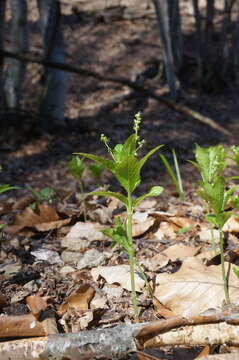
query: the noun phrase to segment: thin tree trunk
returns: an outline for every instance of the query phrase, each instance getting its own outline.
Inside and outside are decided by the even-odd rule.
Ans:
[[[170,29],[171,39],[174,61],[176,72],[178,72],[179,71],[182,64],[183,41],[182,37],[181,26],[181,20],[179,4],[179,0],[170,0],[169,3],[169,9]]]
[[[204,61],[203,50],[203,45],[202,26],[200,10],[198,4],[198,0],[194,0],[192,1],[193,5],[194,15],[195,19],[196,33],[197,55],[198,69],[198,79],[201,83],[202,82],[203,74],[203,65]]]
[[[4,33],[5,19],[6,1],[7,0],[1,0],[0,3],[0,50],[3,50],[4,46]],[[4,102],[3,83],[3,70],[4,58],[2,57],[0,57],[0,110],[3,106]]]
[[[206,16],[205,33],[204,40],[205,48],[205,52],[207,55],[210,54],[210,50],[212,45],[212,39],[214,27],[213,29],[213,23],[215,12],[215,0],[207,0],[207,9]]]
[[[239,6],[238,1],[236,5],[237,13],[237,18],[234,32],[233,41],[233,54],[234,66],[234,70],[236,82],[236,88],[238,88],[239,84]]]
[[[25,0],[10,0],[11,14],[11,40],[10,49],[13,51],[21,54],[27,51],[28,44],[27,19],[27,5]],[[18,107],[25,70],[25,64],[15,59],[11,59],[7,61],[7,68],[4,89],[5,94],[6,104],[9,108],[14,108]]]
[[[173,53],[172,38],[172,33],[170,27],[171,22],[170,15],[169,0],[153,0],[154,5],[155,7],[160,37],[162,43],[164,60],[167,81],[169,86],[171,96],[175,99],[177,96],[179,86],[175,72],[175,62]]]
[[[44,130],[49,130],[57,126],[63,126],[65,123],[64,115],[67,90],[67,75],[65,71],[50,68],[46,68],[44,79],[44,87],[39,111],[40,115],[40,125]],[[45,55],[46,60],[65,64],[65,45],[63,35],[60,24],[60,3],[55,0],[38,0],[38,4],[40,15],[40,21],[41,31],[44,39]]]

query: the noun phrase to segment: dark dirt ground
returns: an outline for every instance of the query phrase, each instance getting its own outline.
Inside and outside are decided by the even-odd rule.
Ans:
[[[190,117],[176,112],[166,105],[135,92],[114,106],[112,102],[120,96],[127,93],[128,89],[118,84],[102,83],[93,78],[79,77],[74,74],[69,74],[69,89],[66,110],[66,128],[53,134],[37,136],[35,113],[40,92],[39,80],[43,71],[40,66],[32,64],[27,65],[27,75],[22,96],[22,107],[25,111],[10,121],[7,116],[7,128],[2,132],[0,149],[1,155],[1,163],[4,168],[1,181],[22,184],[31,182],[34,176],[42,182],[50,182],[54,171],[64,171],[64,162],[69,160],[72,152],[83,151],[103,153],[104,149],[99,141],[99,136],[103,132],[112,139],[112,143],[119,142],[129,134],[134,114],[141,110],[143,117],[142,137],[146,140],[148,149],[161,143],[165,145],[165,154],[170,156],[170,149],[174,147],[182,164],[193,156],[192,151],[196,143],[206,146],[222,142],[229,145],[237,142],[239,104],[238,93],[232,84],[230,89],[220,82],[211,92],[202,92],[195,84],[195,74],[190,62],[184,61],[189,64],[182,71],[180,76],[183,92],[182,102],[191,108],[213,119],[219,124],[232,132],[233,137],[227,137]],[[69,10],[70,6],[64,5],[63,23],[69,63],[78,64],[102,73],[134,79],[140,74],[143,84],[167,96],[167,89],[164,83],[155,77],[162,56],[155,16],[151,13],[142,17],[144,9],[137,9],[137,0],[130,9],[135,18],[129,20],[122,15],[118,7],[113,11],[101,10],[89,11],[86,4],[85,12],[76,7],[73,12]],[[184,23],[185,33],[185,54],[194,53],[195,49],[192,33],[192,21],[186,0],[183,9],[185,13]],[[31,2],[32,26],[30,41],[30,47],[41,50],[41,43],[36,22],[37,17],[34,2]],[[160,164],[157,157],[146,170],[145,177],[159,182],[161,177]]]

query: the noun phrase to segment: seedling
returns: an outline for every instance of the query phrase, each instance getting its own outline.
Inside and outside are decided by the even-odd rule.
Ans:
[[[140,113],[136,114],[134,119],[133,134],[129,136],[123,144],[118,144],[113,148],[110,147],[108,138],[103,133],[101,136],[101,140],[105,145],[112,159],[113,160],[91,154],[85,153],[78,153],[82,156],[92,160],[107,169],[113,174],[124,190],[126,194],[108,191],[97,191],[90,193],[95,195],[109,197],[114,197],[119,200],[125,205],[127,212],[127,218],[125,223],[121,223],[120,219],[116,219],[114,228],[103,231],[113,240],[113,246],[117,244],[123,247],[129,257],[131,284],[131,294],[135,317],[138,318],[139,314],[135,284],[135,267],[136,263],[135,248],[132,235],[132,218],[134,209],[144,198],[151,196],[157,196],[161,194],[164,189],[160,186],[152,187],[149,192],[134,199],[133,194],[135,190],[141,182],[141,169],[150,156],[162,147],[162,145],[157,146],[140,159],[138,159],[138,153],[140,149],[144,144],[144,140],[141,140],[138,134],[140,129],[141,119]]]
[[[179,166],[178,161],[175,150],[173,148],[172,152],[175,170],[175,172],[172,167],[166,158],[163,154],[160,154],[160,157],[168,173],[172,180],[173,184],[174,184],[180,199],[183,200],[184,200],[184,191],[181,176],[180,170]]]
[[[45,202],[51,205],[56,197],[56,194],[54,190],[48,187],[43,188],[41,191],[37,191],[31,187],[28,187],[29,191],[33,194],[36,199],[36,201],[31,204],[31,207],[34,211],[38,204]]]
[[[233,191],[236,189],[233,187],[227,191],[224,175],[224,170],[227,164],[225,160],[226,154],[224,147],[221,145],[210,147],[206,149],[196,145],[195,156],[197,161],[192,163],[199,169],[202,179],[198,193],[203,198],[207,204],[209,212],[206,216],[207,221],[212,225],[212,229],[216,227],[219,231],[219,238],[220,252],[222,276],[224,287],[225,299],[227,303],[230,303],[228,288],[228,278],[226,275],[224,259],[224,245],[222,228],[231,215],[231,211],[226,211],[226,207],[232,197]],[[216,248],[215,239],[214,241],[214,248]]]
[[[92,164],[88,166],[85,163],[83,159],[76,155],[73,155],[71,160],[69,163],[69,168],[70,172],[76,179],[79,183],[80,193],[80,198],[83,208],[83,213],[85,222],[86,220],[86,211],[85,198],[85,194],[83,180],[83,173],[88,169],[90,170],[92,174],[97,180],[97,184],[99,184],[100,177],[104,169],[104,168],[101,164],[95,163]]]

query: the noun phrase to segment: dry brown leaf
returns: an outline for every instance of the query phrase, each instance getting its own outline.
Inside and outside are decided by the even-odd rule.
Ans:
[[[58,215],[54,209],[48,205],[40,204],[38,207],[39,215],[33,211],[30,207],[26,208],[23,212],[17,215],[13,225],[6,226],[4,230],[9,233],[14,234],[18,233],[22,230],[27,227],[33,227],[39,231],[46,231],[58,228],[70,222],[70,218],[66,219],[60,220]]]
[[[166,307],[154,296],[152,300],[153,302],[154,307],[156,311],[156,315],[161,318],[162,317],[166,319],[173,318],[176,316],[171,310]]]
[[[220,266],[214,266],[206,267],[197,257],[190,257],[185,260],[180,269],[180,270],[173,274],[165,274],[165,273],[157,275],[155,295],[159,301],[178,315],[183,316],[192,316],[200,313],[210,308],[222,307],[224,296],[223,285]],[[229,289],[231,301],[234,303],[239,304],[239,281],[233,271],[230,275]]]
[[[78,311],[85,311],[89,309],[89,304],[92,299],[94,295],[95,291],[89,284],[83,284],[66,299],[64,303],[60,306],[58,311],[59,315],[63,315],[64,313],[68,311],[72,308]]]
[[[104,278],[108,284],[119,284],[125,289],[129,291],[131,291],[130,270],[130,269],[129,265],[118,265],[114,266],[100,266],[91,270],[92,278],[93,276],[94,281],[97,281],[99,277],[100,276]],[[136,273],[135,274],[136,291],[141,292],[145,285],[145,283],[143,279]]]
[[[6,305],[6,301],[5,297],[1,294],[0,295],[0,309],[4,306]]]
[[[37,318],[38,318],[42,311],[44,311],[48,306],[47,301],[42,297],[38,295],[31,295],[33,296],[29,296],[26,298],[26,302],[32,314]]]

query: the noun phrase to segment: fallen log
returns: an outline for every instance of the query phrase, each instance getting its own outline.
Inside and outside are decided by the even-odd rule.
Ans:
[[[235,346],[239,346],[238,328],[239,322],[239,313],[234,313],[222,312],[209,315],[201,315],[188,318],[182,318],[178,317],[165,320],[161,320],[150,323],[144,323],[121,325],[112,328],[83,331],[79,333],[61,334],[50,335],[47,337],[9,341],[0,344],[0,360],[48,360],[52,359],[57,360],[70,359],[68,360],[87,359],[98,357],[102,357],[122,359],[129,353],[145,348],[169,345],[188,345],[193,346],[213,344],[227,344]]]

